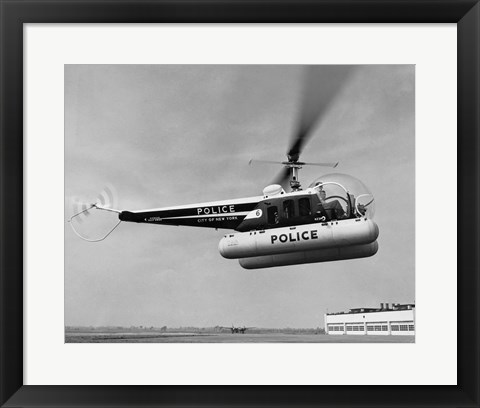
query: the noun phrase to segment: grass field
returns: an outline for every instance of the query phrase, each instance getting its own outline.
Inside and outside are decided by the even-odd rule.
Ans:
[[[311,334],[285,334],[281,333],[255,334],[227,334],[223,333],[213,334],[183,333],[103,333],[79,332],[71,333],[67,332],[65,338],[65,343],[415,343],[415,336],[397,336],[333,335]]]

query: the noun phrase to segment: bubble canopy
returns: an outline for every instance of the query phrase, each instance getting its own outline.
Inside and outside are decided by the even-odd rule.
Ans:
[[[346,212],[350,212],[351,207],[354,214],[359,217],[366,216],[369,218],[373,218],[375,211],[375,207],[374,196],[366,186],[358,179],[350,175],[338,173],[333,173],[320,176],[312,182],[308,187],[317,190],[317,194],[327,201],[337,200]]]

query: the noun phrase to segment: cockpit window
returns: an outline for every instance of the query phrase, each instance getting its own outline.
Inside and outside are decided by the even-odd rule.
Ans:
[[[361,217],[365,216],[369,218],[373,218],[375,210],[375,202],[373,196],[365,185],[359,180],[351,176],[339,173],[323,175],[313,182],[309,187],[314,189],[321,203],[324,202],[331,203],[326,207],[335,207],[335,212],[332,216],[340,217],[342,212],[337,204],[332,203],[335,199],[340,205],[345,213],[349,217]]]
[[[292,218],[294,215],[294,201],[292,200],[287,200],[283,202],[283,214],[284,218]]]
[[[355,215],[360,216],[364,216],[369,212],[371,213],[370,209],[374,199],[372,194],[366,193],[368,194],[361,194],[357,197],[355,199],[354,205],[354,209]]]
[[[326,221],[333,220],[339,220],[349,218],[351,214],[351,209],[350,198],[348,192],[341,184],[334,182],[325,182],[316,183],[315,188],[319,202],[319,212],[326,217]]]

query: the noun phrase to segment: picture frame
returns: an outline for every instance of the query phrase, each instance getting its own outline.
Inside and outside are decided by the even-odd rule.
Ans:
[[[282,1],[278,0],[251,2],[219,1],[95,1],[49,1],[21,2],[13,0],[0,0],[1,12],[1,150],[0,258],[1,262],[0,403],[2,407],[35,406],[255,406],[451,406],[474,407],[480,404],[478,327],[479,265],[478,248],[479,171],[478,167],[479,147],[480,6],[478,0],[413,2],[408,0],[377,2],[348,0],[340,2],[326,1]],[[459,214],[469,214],[458,218],[458,384],[454,386],[312,386],[305,387],[161,386],[32,386],[23,384],[24,355],[23,350],[23,314],[24,310],[23,285],[24,196],[23,189],[24,160],[23,121],[23,23],[176,23],[456,23],[458,31],[458,202]]]

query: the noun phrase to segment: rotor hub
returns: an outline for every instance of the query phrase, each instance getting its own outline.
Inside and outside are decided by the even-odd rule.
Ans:
[[[292,162],[293,161],[288,161],[286,162],[282,162],[282,164],[286,167],[290,168],[301,169],[302,167],[305,163],[296,161]]]
[[[301,185],[299,181],[297,180],[290,180],[290,186],[292,190],[293,191],[297,191],[301,190]]]
[[[299,159],[299,153],[290,153],[292,154],[287,154],[287,159],[288,157],[289,162],[297,162]]]

